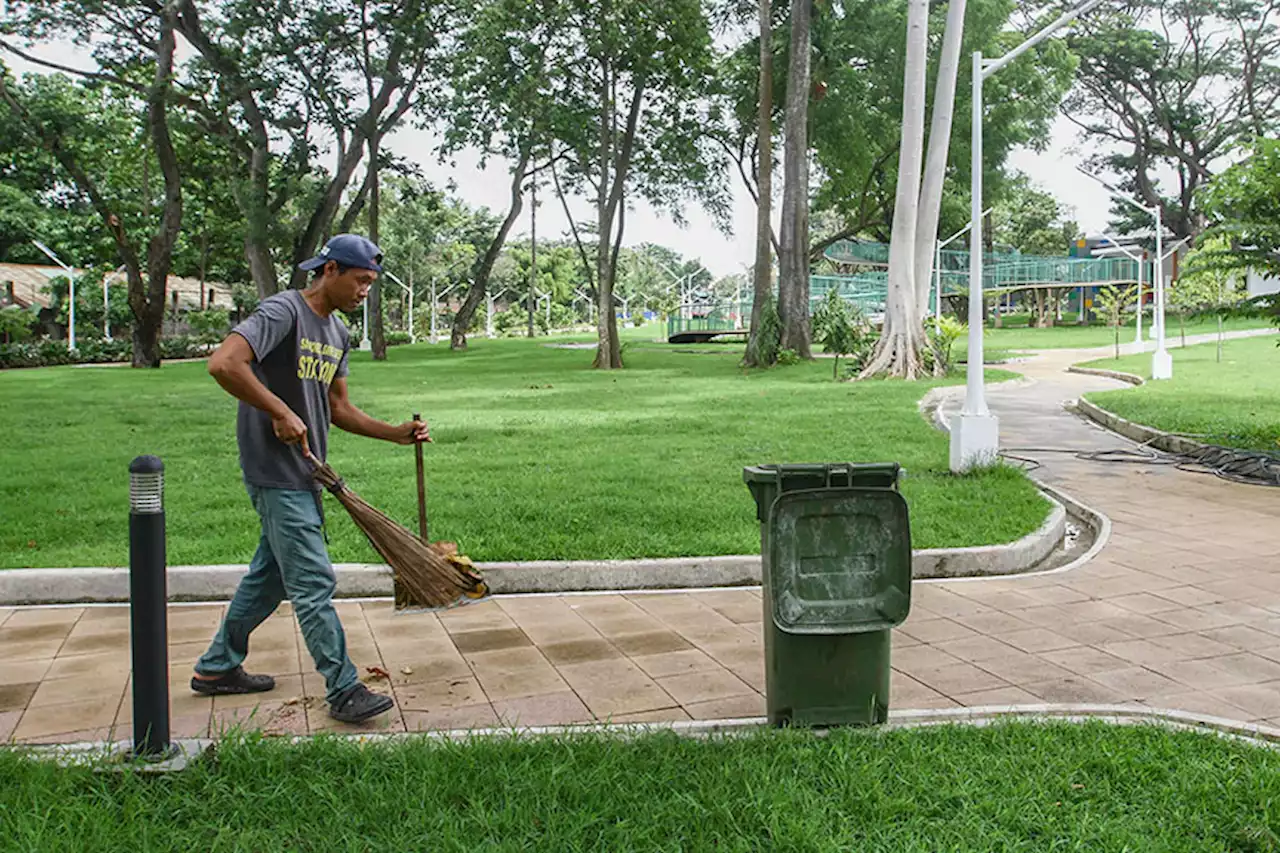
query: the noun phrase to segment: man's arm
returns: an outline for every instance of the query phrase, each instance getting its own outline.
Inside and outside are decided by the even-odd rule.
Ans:
[[[409,421],[396,426],[373,418],[362,411],[349,400],[346,378],[335,378],[329,387],[329,396],[332,424],[347,432],[400,444],[413,444],[417,442],[431,442],[428,425],[422,421]]]
[[[254,353],[247,340],[233,331],[224,341],[209,359],[208,370],[222,388],[235,397],[267,413],[271,417],[276,437],[286,444],[301,443],[305,454],[309,455],[310,451],[306,441],[307,428],[302,420],[276,395],[269,390],[253,373],[251,365],[254,359]]]

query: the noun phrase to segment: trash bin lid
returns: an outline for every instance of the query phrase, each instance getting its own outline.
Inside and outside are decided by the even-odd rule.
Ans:
[[[749,484],[762,483],[787,485],[788,480],[797,483],[797,489],[844,487],[871,487],[894,488],[898,481],[901,469],[899,463],[793,463],[746,466],[743,471],[743,480]]]
[[[779,629],[794,634],[839,634],[886,630],[905,621],[909,611],[912,575],[912,559],[908,510],[904,497],[894,490],[836,488],[782,493],[771,510],[771,561],[768,581],[772,595],[772,618]]]

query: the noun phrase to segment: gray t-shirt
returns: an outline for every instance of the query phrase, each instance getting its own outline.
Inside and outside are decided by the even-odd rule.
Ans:
[[[259,380],[307,424],[309,448],[318,459],[326,460],[328,431],[330,423],[329,387],[333,379],[348,375],[349,334],[338,316],[322,317],[311,308],[299,290],[289,290],[264,299],[255,312],[232,330],[248,342],[256,357],[251,367]],[[241,401],[237,419],[237,440],[245,483],[261,487],[316,491],[321,488],[313,479],[310,464],[303,458],[299,447],[283,444],[275,435],[269,414]]]

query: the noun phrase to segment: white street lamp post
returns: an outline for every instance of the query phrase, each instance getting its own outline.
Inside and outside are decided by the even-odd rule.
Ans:
[[[985,60],[980,50],[973,54],[973,94],[971,190],[971,233],[969,311],[969,338],[965,403],[960,415],[952,419],[950,465],[953,472],[964,472],[974,467],[992,465],[998,457],[999,437],[998,419],[990,412],[985,399],[982,309],[983,297],[982,219],[983,213],[983,83],[1017,58],[1081,15],[1101,4],[1104,0],[1087,0],[1001,58]]]
[[[438,342],[437,323],[437,306],[438,300],[443,298],[459,285],[456,283],[451,285],[443,291],[437,292],[437,286],[433,276],[430,281],[431,304],[430,309],[430,332],[429,339],[430,343],[434,344]]]
[[[1166,346],[1165,321],[1166,296],[1165,291],[1163,237],[1163,220],[1162,211],[1159,204],[1152,207],[1148,207],[1123,194],[1105,182],[1078,166],[1078,171],[1094,180],[1108,190],[1113,197],[1149,214],[1154,218],[1156,233],[1155,267],[1153,275],[1156,301],[1153,324],[1156,340],[1156,348],[1152,360],[1152,380],[1167,380],[1173,377],[1173,359]]]
[[[1164,262],[1174,255],[1182,246],[1190,242],[1192,238],[1191,237],[1187,237],[1177,243],[1171,248],[1166,251],[1163,256],[1160,257],[1158,262],[1162,271],[1164,267]],[[1166,290],[1168,286],[1168,282],[1166,282]]]
[[[1143,293],[1145,252],[1135,253],[1123,246],[1118,239],[1108,234],[1102,236],[1111,242],[1115,250],[1136,262],[1138,271],[1137,280],[1136,336],[1133,346],[1134,353],[1141,353],[1145,348],[1142,340],[1143,318],[1143,310],[1142,299]],[[1095,256],[1100,253],[1094,252]]]
[[[413,314],[414,298],[413,290],[410,286],[406,286],[399,278],[389,271],[385,271],[387,275],[392,281],[398,285],[407,293],[409,305],[408,332],[412,343],[416,343],[416,337],[414,331],[414,318]]]
[[[39,241],[32,239],[32,243],[67,273],[69,285],[69,315],[68,338],[68,350],[76,350],[75,331],[75,271],[59,259],[49,248]],[[104,294],[105,292],[105,278],[104,280]]]
[[[103,289],[103,302],[104,314],[103,323],[104,339],[108,342],[112,341],[110,329],[109,304],[108,274],[104,274],[102,283]]]

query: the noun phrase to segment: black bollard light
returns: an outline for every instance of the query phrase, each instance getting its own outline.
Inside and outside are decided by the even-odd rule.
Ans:
[[[170,749],[169,683],[167,644],[167,597],[165,520],[163,502],[163,462],[155,456],[139,456],[130,464],[130,598],[134,753],[141,757],[166,756]]]

